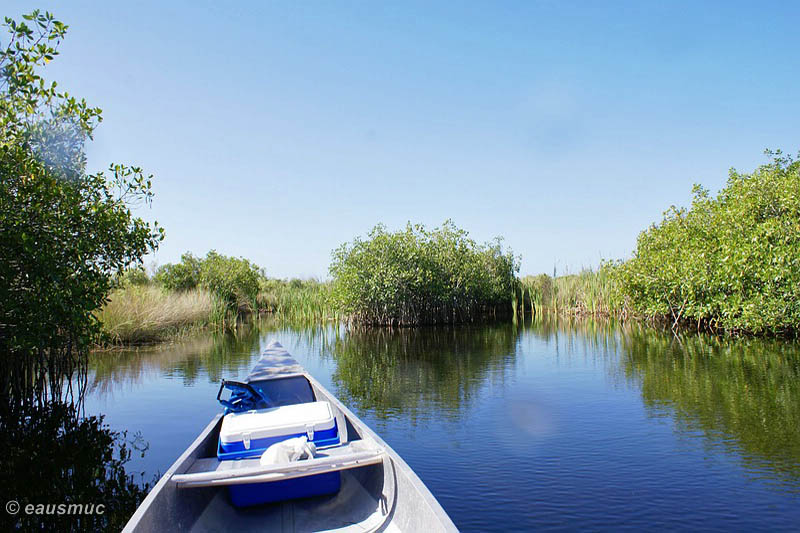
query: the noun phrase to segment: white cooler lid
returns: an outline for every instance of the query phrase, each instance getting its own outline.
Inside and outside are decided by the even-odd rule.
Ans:
[[[265,409],[226,414],[223,418],[220,434],[220,440],[224,443],[236,442],[304,433],[310,429],[314,431],[326,430],[334,427],[334,416],[328,402],[321,401],[301,404],[297,404]]]

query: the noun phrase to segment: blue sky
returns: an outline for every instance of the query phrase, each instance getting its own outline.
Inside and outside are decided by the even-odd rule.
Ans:
[[[38,2],[71,27],[59,57],[47,69],[45,76],[104,110],[104,121],[88,151],[90,167],[99,170],[112,161],[138,164],[156,176],[153,208],[139,213],[164,225],[168,236],[151,262],[173,262],[186,250],[202,255],[209,249],[254,260],[275,277],[325,277],[332,249],[381,222],[398,229],[408,220],[434,226],[449,218],[481,242],[499,235],[522,259],[522,273],[576,271],[606,258],[628,258],[639,233],[672,204],[687,204],[695,181],[715,190],[724,185],[729,167],[748,171],[765,161],[764,147],[796,153],[800,145],[799,3],[739,2],[251,2],[73,2]],[[4,3],[3,14],[17,17],[33,4],[14,0]]]

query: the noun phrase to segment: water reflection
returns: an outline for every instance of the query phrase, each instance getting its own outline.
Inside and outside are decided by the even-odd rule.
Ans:
[[[0,472],[3,505],[19,504],[16,510],[8,506],[1,516],[6,530],[18,529],[27,530],[63,531],[120,530],[147,493],[152,481],[145,481],[144,476],[126,472],[126,466],[133,453],[144,453],[145,445],[139,438],[129,438],[128,434],[111,431],[99,416],[82,417],[76,405],[52,402],[43,406],[4,408],[0,416],[0,447],[3,451]]]
[[[492,378],[503,381],[505,370],[513,365],[519,330],[510,324],[473,327],[378,329],[351,331],[326,345],[324,354],[337,361],[333,377],[339,392],[348,402],[381,418],[388,418],[402,413],[413,419],[424,409],[435,408],[444,416],[456,416],[472,399],[486,381]]]
[[[180,377],[186,386],[192,386],[200,376],[207,377],[209,381],[216,382],[238,371],[249,363],[252,354],[258,352],[261,338],[261,329],[253,324],[242,328],[232,334],[206,334],[179,340],[173,343],[123,350],[101,351],[92,353],[89,360],[89,393],[109,393],[122,386],[143,382],[149,378],[170,377]]]
[[[580,352],[605,360],[608,378],[617,385],[625,382],[639,389],[646,408],[652,417],[672,417],[678,434],[691,438],[701,434],[708,445],[739,458],[750,473],[758,477],[765,476],[793,491],[800,491],[800,346],[795,342],[772,339],[717,338],[708,335],[682,332],[678,334],[637,324],[565,318],[543,315],[526,326],[527,331],[569,354]]]
[[[540,314],[533,323],[440,328],[351,330],[329,326],[312,328],[266,323],[225,336],[207,335],[155,348],[92,355],[89,378],[90,394],[97,412],[107,412],[115,427],[142,431],[151,444],[144,468],[153,473],[166,469],[219,409],[214,397],[219,379],[246,376],[260,347],[273,338],[280,340],[317,377],[385,438],[423,478],[461,528],[480,530],[500,529],[510,518],[523,529],[569,526],[574,529],[614,529],[621,524],[637,527],[744,529],[746,525],[779,528],[796,522],[800,495],[800,349],[796,343],[761,340],[725,340],[603,321],[561,319]]]
[[[639,381],[645,405],[657,414],[667,410],[675,419],[677,430],[683,432],[702,432],[710,444],[738,452],[750,471],[773,473],[778,481],[800,491],[800,351],[795,343],[775,340],[753,339],[719,339],[703,335],[683,334],[676,336],[644,328],[629,328],[622,338],[623,354],[622,367],[626,375]]]
[[[674,418],[676,431],[686,435],[702,434],[709,444],[739,455],[751,471],[769,471],[782,482],[800,489],[800,347],[794,342],[759,339],[720,339],[705,335],[672,333],[632,324],[563,318],[539,314],[535,320],[519,327],[510,324],[439,328],[347,330],[332,327],[310,328],[264,323],[240,329],[236,334],[199,336],[172,344],[127,351],[94,353],[91,357],[89,391],[103,395],[119,386],[165,377],[178,377],[189,387],[200,378],[213,383],[247,369],[260,346],[271,338],[292,339],[311,352],[334,362],[331,378],[340,397],[355,408],[381,419],[439,416],[460,418],[487,382],[501,386],[513,370],[521,336],[534,337],[560,358],[579,357],[605,368],[606,376],[617,385],[624,383],[639,389],[646,408],[654,416]]]

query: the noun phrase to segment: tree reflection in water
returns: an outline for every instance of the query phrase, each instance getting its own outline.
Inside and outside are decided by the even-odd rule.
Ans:
[[[525,329],[543,339],[552,340],[560,336],[568,351],[589,348],[596,354],[608,354],[610,379],[628,381],[640,390],[645,406],[653,416],[668,416],[674,420],[676,432],[688,436],[702,435],[708,445],[722,448],[727,453],[736,455],[754,476],[769,478],[786,490],[800,493],[800,345],[795,341],[758,338],[720,338],[692,332],[675,333],[634,323],[623,324],[607,321],[564,319],[543,314]]]
[[[412,419],[431,411],[427,407],[436,406],[436,413],[443,416],[456,416],[488,378],[505,379],[505,371],[513,362],[519,331],[511,324],[475,326],[353,330],[326,345],[323,352],[335,359],[337,364],[333,378],[343,399],[382,418],[390,418],[404,412]]]
[[[143,476],[127,473],[124,467],[133,453],[143,453],[146,448],[140,440],[111,430],[104,424],[102,418],[81,416],[79,409],[70,403],[53,402],[40,406],[4,408],[0,422],[0,445],[3,451],[0,467],[0,482],[3,504],[12,500],[19,503],[20,510],[14,514],[3,511],[3,523],[8,529],[65,531],[120,530],[148,492],[152,482],[145,481]],[[25,511],[26,506],[32,506],[34,512],[30,514]],[[83,505],[81,514],[74,505]],[[93,506],[91,514],[87,514],[89,506]]]
[[[91,353],[89,360],[88,390],[92,393],[109,393],[118,388],[141,382],[149,375],[181,377],[185,386],[191,386],[201,377],[215,383],[248,366],[253,357],[259,350],[262,331],[253,325],[244,325],[232,334],[202,334],[165,344]]]
[[[795,342],[761,339],[720,339],[705,335],[687,334],[674,335],[643,328],[630,328],[622,338],[623,354],[622,367],[626,375],[639,382],[645,404],[654,411],[670,410],[680,432],[701,432],[709,442],[738,452],[748,470],[759,473],[772,472],[771,477],[783,486],[800,492],[800,349]]]

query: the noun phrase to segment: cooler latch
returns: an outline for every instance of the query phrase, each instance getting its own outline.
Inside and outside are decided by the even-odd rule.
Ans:
[[[306,425],[306,433],[308,440],[309,441],[313,441],[314,437],[314,426],[312,425]]]
[[[250,449],[251,441],[251,435],[249,432],[245,432],[242,436],[243,438],[243,442],[245,449]]]

